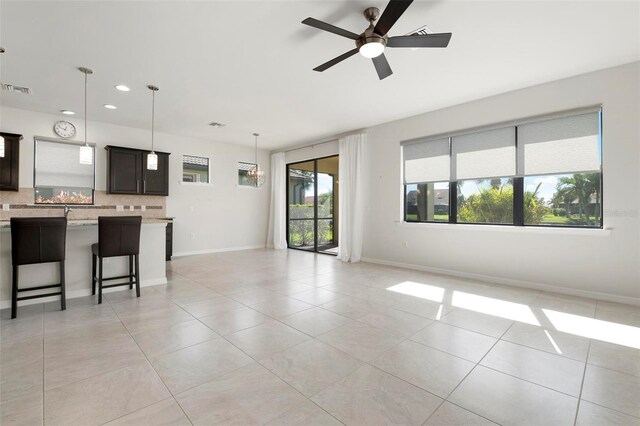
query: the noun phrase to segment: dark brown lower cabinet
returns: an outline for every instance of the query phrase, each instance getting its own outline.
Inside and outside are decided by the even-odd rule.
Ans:
[[[172,252],[173,226],[173,221],[171,220],[167,223],[166,230],[166,261],[171,261],[172,256]]]

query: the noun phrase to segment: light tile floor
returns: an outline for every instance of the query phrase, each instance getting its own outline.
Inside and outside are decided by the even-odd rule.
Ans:
[[[640,313],[637,307],[472,281],[371,264],[343,264],[331,256],[293,251],[252,250],[175,259],[168,264],[168,285],[143,288],[140,300],[128,290],[109,293],[100,307],[93,297],[68,300],[68,310],[60,312],[56,303],[20,307],[18,319],[8,320],[9,311],[2,311],[0,365],[0,423],[32,425],[167,424],[374,425],[378,424],[457,425],[521,424],[526,425],[640,425]]]

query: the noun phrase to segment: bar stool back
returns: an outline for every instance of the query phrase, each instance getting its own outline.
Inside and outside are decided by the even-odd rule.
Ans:
[[[98,304],[102,303],[102,289],[126,285],[132,289],[134,284],[136,285],[136,296],[140,298],[139,263],[139,251],[142,216],[112,217],[102,217],[98,217],[99,234],[99,242],[92,245],[92,294],[96,294],[96,282],[98,286]],[[106,278],[103,277],[103,259],[109,257],[118,257],[121,256],[129,256],[129,275]],[[129,278],[129,281],[115,284],[103,285],[104,281],[116,280]],[[98,259],[100,268],[97,270]]]
[[[17,301],[59,295],[61,296],[61,310],[66,310],[65,279],[65,254],[67,219],[63,217],[50,217],[40,218],[10,218],[11,233],[12,263],[12,297],[11,318],[17,318]],[[19,266],[51,262],[60,262],[60,283],[23,288],[19,288]],[[60,291],[57,292],[18,297],[19,292],[27,292],[56,287],[60,287]]]

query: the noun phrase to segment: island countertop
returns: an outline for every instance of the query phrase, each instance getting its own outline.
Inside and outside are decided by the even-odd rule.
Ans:
[[[66,226],[71,227],[90,226],[99,224],[97,219],[69,219]],[[171,221],[170,219],[158,218],[146,218],[142,220],[142,225],[151,224],[163,224],[165,225]],[[6,228],[10,228],[10,220],[0,220],[0,229]]]

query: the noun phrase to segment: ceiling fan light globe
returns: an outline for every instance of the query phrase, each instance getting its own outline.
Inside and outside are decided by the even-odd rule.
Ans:
[[[375,41],[369,42],[362,45],[359,49],[359,53],[363,56],[371,59],[380,56],[384,51],[385,47],[383,43]]]

